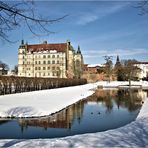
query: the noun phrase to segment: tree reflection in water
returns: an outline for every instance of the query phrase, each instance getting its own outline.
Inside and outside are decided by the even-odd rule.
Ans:
[[[142,105],[143,99],[147,97],[147,93],[146,91],[131,89],[132,90],[126,89],[97,89],[93,95],[78,102],[54,114],[45,117],[33,118],[28,118],[12,119],[14,120],[8,119],[0,119],[0,138],[7,139],[5,138],[17,139],[22,138],[20,139],[41,138],[49,138],[62,137],[79,134],[99,132],[120,127],[125,125],[129,123],[135,119]]]
[[[104,90],[102,89],[98,89],[93,95],[88,97],[88,98],[81,100],[78,102],[66,108],[59,112],[54,114],[47,117],[38,118],[26,119],[21,119],[19,120],[19,124],[21,127],[21,128],[23,132],[23,128],[27,128],[28,126],[43,127],[46,131],[48,127],[49,128],[64,128],[71,129],[71,125],[72,126],[74,121],[77,120],[77,121],[80,125],[83,114],[83,113],[85,105],[89,102],[95,102],[100,103],[105,106],[106,110],[106,113],[111,113],[114,107],[115,107],[116,105],[119,110],[121,108],[119,107],[126,108],[131,112],[136,110],[141,107],[144,98],[143,93],[145,93],[141,90],[127,89],[108,89]],[[145,94],[147,93],[146,91]]]

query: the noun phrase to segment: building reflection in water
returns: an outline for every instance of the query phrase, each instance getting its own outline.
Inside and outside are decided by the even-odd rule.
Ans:
[[[77,120],[79,124],[83,115],[84,107],[85,109],[85,104],[88,104],[93,102],[96,103],[100,103],[106,107],[106,113],[111,113],[112,110],[115,104],[118,109],[121,108],[119,107],[126,108],[131,112],[141,107],[142,103],[144,102],[144,98],[146,98],[148,93],[141,90],[136,90],[132,89],[130,90],[126,89],[122,89],[120,90],[114,89],[110,90],[110,89],[105,90],[101,89],[98,89],[93,95],[74,104],[66,108],[59,112],[54,114],[47,117],[34,118],[28,119],[19,119],[19,125],[21,126],[22,132],[23,130],[23,129],[28,127],[29,126],[42,127],[46,130],[48,128],[65,128],[70,129],[75,119],[76,120]]]
[[[47,117],[34,118],[28,119],[19,119],[19,125],[21,126],[22,130],[22,132],[24,127],[27,128],[28,126],[43,127],[44,129],[51,128],[66,128],[70,129],[72,124],[75,119],[80,123],[81,119],[83,113],[84,105],[86,101],[82,100],[80,100],[80,101],[66,108],[61,111],[58,111],[60,112],[54,114]]]

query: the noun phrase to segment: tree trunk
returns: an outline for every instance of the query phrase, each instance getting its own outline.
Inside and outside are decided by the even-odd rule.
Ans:
[[[131,72],[129,75],[129,88],[131,88]]]

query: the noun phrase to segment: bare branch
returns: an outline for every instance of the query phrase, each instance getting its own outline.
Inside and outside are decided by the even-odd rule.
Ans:
[[[22,2],[11,3],[10,1],[9,4],[6,0],[6,2],[0,1],[0,36],[1,38],[6,40],[7,41],[9,40],[7,34],[18,27],[20,27],[25,24],[28,28],[30,32],[36,36],[47,36],[47,35],[55,33],[54,31],[50,31],[48,28],[49,24],[52,24],[60,21],[69,15],[65,15],[61,17],[54,19],[45,18],[37,16],[34,12],[33,8],[29,7],[31,6],[33,2],[31,0],[31,3],[27,1],[28,2],[26,2],[22,0]]]

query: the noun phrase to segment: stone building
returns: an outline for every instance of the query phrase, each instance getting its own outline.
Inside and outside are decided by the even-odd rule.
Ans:
[[[63,78],[75,78],[73,77],[79,78],[81,77],[83,64],[83,57],[81,53],[79,45],[77,51],[73,48],[69,40],[65,43],[60,43],[48,44],[46,40],[43,44],[24,44],[24,43],[23,39],[20,46],[19,45],[18,56],[18,76],[31,77],[44,77]]]
[[[140,67],[140,71],[141,72],[137,73],[137,77],[139,78],[140,81],[142,78],[148,77],[148,62],[136,62],[135,67],[136,65],[139,69]]]

